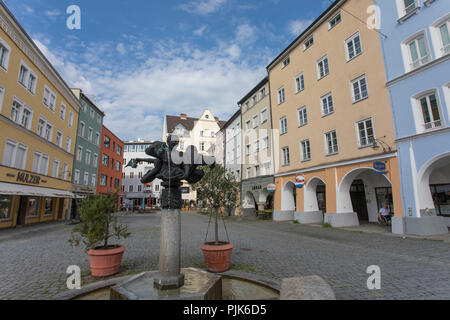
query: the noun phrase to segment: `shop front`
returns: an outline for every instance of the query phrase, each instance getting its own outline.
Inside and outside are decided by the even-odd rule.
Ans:
[[[402,216],[402,210],[397,157],[388,155],[368,161],[353,161],[339,163],[332,166],[300,171],[290,174],[280,174],[275,177],[276,188],[274,220],[296,220],[303,224],[328,222],[335,227],[353,226],[358,225],[362,222],[369,222],[376,223],[379,209],[387,204],[392,214],[396,216]],[[297,183],[299,175],[305,180],[302,184]]]
[[[274,176],[263,176],[259,177],[243,180],[241,186],[242,212],[242,216],[246,217],[251,216],[256,216],[258,211],[271,210],[273,207],[273,195],[266,187],[274,183]]]

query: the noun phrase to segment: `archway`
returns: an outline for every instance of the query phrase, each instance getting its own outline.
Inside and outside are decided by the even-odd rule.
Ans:
[[[392,189],[391,183],[385,175],[377,173],[373,168],[367,167],[360,167],[352,170],[345,175],[340,183],[337,195],[337,213],[349,213],[356,212],[358,216],[359,221],[377,222],[378,212],[381,207],[387,202],[393,214]]]
[[[448,217],[450,217],[450,151],[430,159],[419,171],[418,176],[418,191],[417,195],[418,201],[418,208],[420,215],[425,214],[426,209],[433,210],[436,214]]]
[[[304,208],[305,212],[311,212],[322,211],[322,213],[326,213],[326,187],[325,182],[321,179],[317,177],[313,177],[313,178],[309,180],[305,187],[304,194]]]
[[[256,215],[257,205],[256,201],[252,193],[253,192],[248,191],[245,195],[242,203],[243,211],[243,215],[246,216],[254,216]]]
[[[283,188],[282,193],[282,202],[281,207],[282,211],[291,211],[295,212],[296,210],[296,188],[295,184],[291,181],[288,181]]]

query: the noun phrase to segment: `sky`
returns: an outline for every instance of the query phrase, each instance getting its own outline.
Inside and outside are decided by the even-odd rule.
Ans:
[[[222,120],[228,120],[238,109],[237,102],[247,94],[256,84],[266,76],[266,66],[283,50],[316,18],[331,4],[330,0],[97,0],[3,0],[10,10],[70,87],[82,89],[105,114],[104,124],[123,140],[135,140],[139,138],[152,140],[161,139],[164,114],[175,115],[185,113],[191,117],[199,117],[206,108]],[[73,4],[78,5],[81,11],[81,30],[68,30],[66,23],[70,15],[66,9]]]

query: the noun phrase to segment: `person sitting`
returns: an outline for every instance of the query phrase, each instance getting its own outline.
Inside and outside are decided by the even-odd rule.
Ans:
[[[387,223],[390,219],[391,214],[390,211],[389,207],[389,203],[386,202],[383,207],[379,210],[378,216],[378,220],[379,224],[383,223],[383,222]]]

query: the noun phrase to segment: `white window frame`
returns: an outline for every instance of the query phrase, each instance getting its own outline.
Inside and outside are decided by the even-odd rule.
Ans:
[[[359,148],[363,148],[373,146],[375,141],[376,141],[376,137],[375,132],[373,118],[366,118],[355,123],[355,127],[358,145]],[[371,122],[372,130],[373,134],[372,141],[370,141],[367,131],[367,122],[369,121]],[[365,136],[364,138],[368,141],[364,144],[362,144],[362,138],[360,132],[359,126],[362,122],[364,126],[364,132]]]
[[[416,95],[412,98],[412,102],[414,118],[416,123],[416,132],[420,133],[433,130],[445,126],[444,114],[443,114],[440,100],[439,93],[437,89],[431,89],[420,93]],[[438,110],[439,114],[440,120],[434,120],[432,117],[431,107],[429,98],[431,95],[435,95]],[[427,98],[427,106],[430,117],[432,121],[428,123],[425,123],[421,102],[421,98]]]
[[[57,133],[55,139],[55,143],[58,147],[62,148],[63,136],[63,131],[59,129],[58,128]],[[57,140],[57,138],[59,133],[61,137],[59,144]]]
[[[93,158],[93,167],[96,168],[97,168],[98,164],[98,154],[96,153],[94,153]]]
[[[17,81],[20,85],[30,93],[33,95],[35,95],[37,85],[38,77],[36,73],[22,60],[21,61],[19,68],[19,73]],[[25,70],[26,70],[23,76],[24,78],[24,82],[20,82],[22,66]],[[34,82],[30,89],[30,76],[34,76]]]
[[[84,173],[83,180],[83,184],[84,186],[88,186],[89,184],[89,172],[85,171]]]
[[[420,30],[402,42],[401,45],[403,59],[406,72],[414,70],[432,61],[431,51],[430,50],[428,38],[426,30]],[[420,57],[420,49],[418,44],[418,40],[423,36],[425,44],[425,47],[427,51],[427,55],[424,57]],[[418,60],[414,61],[412,57],[412,53],[410,49],[410,43],[415,42],[416,47],[419,58]],[[415,62],[419,62],[417,66],[415,66]]]
[[[339,149],[337,132],[336,130],[333,130],[326,132],[324,135],[325,150],[325,154],[328,156],[334,155],[339,153]],[[333,150],[330,152],[328,144],[328,138],[329,134],[331,138],[331,146]],[[333,145],[333,138],[332,134],[335,133],[336,145]]]
[[[419,10],[420,10],[420,6],[418,0],[414,0],[414,8],[409,11],[407,11],[404,0],[396,0],[397,8],[398,13],[399,21],[402,22]]]
[[[251,129],[251,120],[247,120],[246,123],[246,131],[252,130]]]
[[[302,72],[296,76],[294,80],[295,87],[296,91],[297,94],[305,89],[305,84],[304,73]]]
[[[65,150],[70,153],[71,149],[71,143],[72,141],[70,136],[67,136],[66,138],[66,142],[65,146],[66,146]]]
[[[303,162],[310,161],[311,159],[311,146],[309,138],[304,140],[300,141],[301,160]],[[307,142],[307,149],[309,150],[305,150],[305,146]]]
[[[247,167],[246,170],[247,178],[251,178],[251,167]]]
[[[300,127],[304,126],[308,124],[307,108],[305,105],[297,110],[298,122],[298,127]]]
[[[290,63],[290,56],[287,56],[287,57],[283,59],[282,64],[282,69],[283,69],[289,65]]]
[[[95,117],[95,112],[93,108],[91,106],[90,111],[90,115],[91,119],[94,119]]]
[[[256,140],[255,143],[255,151],[256,153],[260,151],[260,147],[259,140]]]
[[[259,125],[259,118],[258,114],[256,115],[254,115],[252,119],[253,119],[253,129],[257,128]]]
[[[63,180],[67,180],[68,178],[69,169],[69,165],[66,163],[64,163],[62,169],[63,170],[62,173],[62,178]]]
[[[317,70],[317,74],[318,80],[319,80],[325,77],[330,74],[330,69],[328,56],[327,54],[323,56],[318,60],[317,61],[316,66]],[[322,71],[320,65],[322,62],[323,70],[323,74],[322,76],[321,72]],[[326,68],[325,65],[325,59],[326,61]]]
[[[72,127],[73,125],[74,117],[74,113],[71,111],[69,111],[69,116],[68,123],[69,127]]]
[[[93,140],[93,129],[94,128],[90,127],[88,129],[88,140],[92,142]]]
[[[285,102],[286,100],[285,87],[283,86],[281,87],[277,90],[278,104],[279,105]]]
[[[44,175],[47,175],[48,173],[48,169],[50,158],[50,156],[37,150],[36,149],[34,153],[32,172],[33,172]],[[46,158],[47,160],[46,166],[44,168],[43,165],[43,158]],[[36,157],[39,160],[35,161]],[[36,167],[34,167],[34,166],[36,162]]]
[[[85,155],[86,153],[85,161],[86,165],[90,165],[91,163],[91,157],[92,153],[91,150],[87,149],[86,148],[86,152]]]
[[[447,13],[447,14],[440,18],[430,26],[430,32],[432,39],[432,43],[436,57],[437,58],[439,58],[450,53],[450,44],[447,44],[447,49],[448,51],[446,53],[446,49],[444,46],[442,35],[440,29],[440,27],[446,24],[448,32],[450,33],[450,13]]]
[[[30,131],[33,118],[33,113],[34,115],[33,109],[32,109],[26,105],[20,100],[14,96],[11,111],[10,120],[27,129]],[[24,115],[24,111],[26,110],[30,113],[29,118],[29,119],[26,126],[23,125]],[[15,118],[17,119],[12,119],[11,116],[14,109],[14,103],[18,104],[19,109],[15,114]]]
[[[59,177],[60,161],[59,159],[55,158],[54,157],[52,172],[52,176],[53,178],[57,178]],[[56,162],[56,166],[55,168],[55,164]]]
[[[63,103],[61,103],[60,106],[60,118],[61,120],[65,120],[66,112],[66,105]]]
[[[288,127],[287,118],[288,117],[284,116],[280,118],[280,135],[286,134],[288,131]],[[284,123],[285,125],[282,124]]]
[[[55,111],[56,105],[57,96],[46,84],[44,87],[43,100],[43,104],[47,107],[53,112]],[[53,105],[51,105],[52,96],[54,99]],[[46,93],[48,90],[48,95],[46,95]]]
[[[4,88],[0,86],[0,113],[2,110],[3,101],[5,89]]]
[[[74,176],[74,180],[75,184],[79,185],[80,183],[79,178],[80,180],[80,171],[81,170],[77,169],[76,168]]]
[[[282,151],[282,155],[281,153],[282,159],[282,166],[289,166],[290,164],[290,153],[289,146],[286,146],[281,149]]]
[[[91,185],[92,187],[96,187],[96,174],[92,174],[91,179]]]
[[[342,23],[342,17],[341,12],[339,12],[332,17],[334,18],[331,18],[328,22],[328,30],[330,30],[337,26],[341,21]],[[336,21],[334,25],[332,25],[332,22],[337,20],[337,17],[339,17],[339,21],[337,23]]]
[[[100,133],[96,132],[96,138],[95,143],[98,147],[100,144]]]
[[[345,41],[345,49],[347,62],[348,62],[356,58],[361,55],[362,55],[363,51],[362,40],[361,41],[360,31],[358,31],[355,33],[347,39]],[[355,42],[356,37],[357,38],[359,38],[360,51],[358,54]],[[353,57],[350,57],[349,44],[350,43],[352,44],[353,54],[354,54]]]
[[[247,144],[246,147],[246,156],[249,156],[251,153],[251,144]]]
[[[39,132],[39,125],[38,128],[38,132],[37,132],[39,136],[40,136],[46,140],[51,142],[52,140],[52,138],[54,126],[52,123],[45,118],[41,116],[39,119],[39,121],[43,121],[43,129],[41,135]],[[47,126],[50,126],[51,128],[48,139],[45,136]]]
[[[0,70],[2,70],[6,72],[8,71],[9,61],[11,53],[11,49],[9,45],[0,37],[0,45],[4,47],[7,51],[6,55],[4,55],[4,63],[2,64],[0,60]]]
[[[366,99],[369,98],[369,94],[368,85],[366,74],[364,74],[359,77],[355,79],[350,82],[350,91],[351,89],[352,102],[355,103]],[[355,91],[355,84],[359,85],[358,86],[359,94],[360,95],[359,99],[357,99]],[[365,95],[363,93],[361,82],[363,80],[364,80],[366,88]]]
[[[80,121],[79,136],[84,137],[86,125],[84,121]]]
[[[268,149],[269,147],[269,143],[270,145],[269,140],[269,136],[265,136],[264,138],[263,136],[263,143],[264,141],[263,145],[263,149]]]
[[[330,93],[329,93],[325,95],[320,98],[321,111],[322,117],[324,117],[334,113],[335,108],[333,96],[331,91]],[[325,106],[323,102],[324,99],[326,99],[327,105],[325,111]],[[331,109],[330,106],[330,102],[329,98],[331,97]],[[328,112],[325,112],[326,111]]]
[[[266,108],[262,110],[261,113],[261,125],[267,122],[268,121],[268,117],[267,108]]]
[[[78,162],[82,162],[83,156],[83,148],[82,146],[78,146],[76,152],[76,159]]]
[[[26,162],[28,154],[28,146],[27,146],[23,144],[7,138],[5,143],[3,160],[2,164],[11,168],[15,168],[20,170],[24,170],[26,165]],[[16,161],[17,151],[20,148],[25,151],[24,153],[24,157],[20,166],[18,167],[15,166]],[[6,146],[8,144],[14,148],[11,157],[10,164],[6,163],[6,155],[7,157]]]
[[[305,51],[313,45],[314,45],[314,38],[312,34],[311,36],[304,41],[303,46],[303,50]]]

